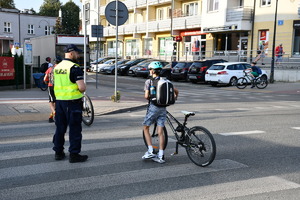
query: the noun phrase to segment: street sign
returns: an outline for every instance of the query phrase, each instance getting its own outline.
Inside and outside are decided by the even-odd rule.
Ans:
[[[126,6],[123,2],[117,1],[112,1],[106,6],[105,11],[105,16],[108,22],[113,25],[117,26],[122,25],[127,21],[128,17],[128,10]],[[118,20],[118,24],[116,24],[116,14],[118,14]],[[116,4],[118,8],[118,13],[116,11]],[[116,3],[117,2],[119,3]]]
[[[101,25],[92,25],[92,37],[103,37],[103,26]]]

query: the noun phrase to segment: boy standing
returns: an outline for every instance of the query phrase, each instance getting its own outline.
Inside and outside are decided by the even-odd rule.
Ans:
[[[148,79],[145,83],[144,92],[145,90],[145,99],[149,100],[149,103],[146,116],[145,116],[143,124],[143,128],[145,136],[146,141],[148,146],[148,150],[142,158],[143,159],[148,159],[152,158],[153,161],[160,163],[165,163],[164,152],[164,142],[163,129],[166,118],[166,107],[163,107],[154,105],[154,103],[150,101],[150,90],[151,82],[154,80],[159,80],[160,78],[159,76],[162,68],[162,64],[158,61],[155,61],[150,63],[148,67],[151,75],[153,79]],[[156,122],[157,124],[157,130],[159,137],[159,151],[157,155],[153,153],[153,150],[151,138],[149,130],[150,126]],[[174,88],[175,95],[175,99],[177,98],[178,94],[178,89]]]

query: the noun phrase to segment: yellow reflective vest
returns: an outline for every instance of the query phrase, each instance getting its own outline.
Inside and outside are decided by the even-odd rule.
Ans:
[[[74,100],[79,99],[83,97],[83,94],[79,91],[78,86],[76,83],[71,82],[70,77],[70,70],[72,66],[76,65],[76,64],[72,62],[67,60],[64,60],[58,64],[54,69],[54,92],[57,100]]]

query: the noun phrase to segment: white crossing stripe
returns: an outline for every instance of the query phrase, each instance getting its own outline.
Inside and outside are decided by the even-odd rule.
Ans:
[[[293,129],[300,130],[300,127],[290,127]]]
[[[204,186],[178,190],[159,193],[132,198],[129,199],[138,200],[151,200],[155,199],[174,200],[179,200],[183,199],[196,200],[200,199],[205,200],[219,199],[217,200],[226,199],[230,199],[252,195],[262,194],[267,193],[286,190],[299,188],[300,186],[299,184],[285,180],[281,178],[273,176],[268,177],[258,178],[253,179],[224,183],[216,184],[208,186]],[[251,199],[250,197],[246,199]],[[210,191],[214,191],[213,193]],[[255,199],[255,197],[252,198]]]
[[[266,133],[265,132],[265,131],[258,130],[254,130],[252,131],[247,131],[235,132],[221,133],[218,134],[225,136],[240,135],[256,134]]]
[[[215,160],[213,164],[206,168],[201,168],[191,163],[187,164],[183,164],[171,166],[165,165],[157,170],[157,168],[143,169],[110,174],[95,176],[52,182],[37,184],[6,189],[0,190],[0,195],[2,199],[9,200],[21,199],[23,200],[40,198],[73,193],[77,193],[83,191],[91,190],[121,185],[137,183],[148,181],[159,180],[169,178],[192,175],[214,172],[233,169],[244,168],[248,166],[231,160],[225,159],[223,160]]]

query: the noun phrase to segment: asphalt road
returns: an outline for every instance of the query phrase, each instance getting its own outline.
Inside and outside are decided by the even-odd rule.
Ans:
[[[176,86],[180,91],[180,97],[175,105],[167,108],[176,118],[182,120],[184,115],[179,112],[185,110],[195,111],[196,115],[190,118],[188,126],[204,126],[213,133],[217,146],[217,155],[215,160],[210,166],[203,168],[194,165],[188,158],[184,149],[180,148],[179,155],[171,156],[175,149],[175,145],[172,134],[166,152],[166,164],[161,164],[140,160],[146,149],[142,139],[141,125],[145,110],[96,117],[94,123],[91,127],[83,126],[84,139],[81,152],[89,154],[89,160],[85,163],[70,164],[67,160],[58,162],[54,161],[51,140],[55,128],[53,124],[39,123],[5,124],[0,127],[0,199],[108,199],[242,199],[299,199],[300,193],[300,149],[299,144],[300,124],[299,83],[291,84],[278,83],[270,85],[264,90],[252,89],[239,90],[232,87],[212,87],[207,85],[178,82]],[[120,77],[118,81],[120,90],[123,98],[131,98],[143,101],[143,84],[145,79],[126,77]],[[99,76],[99,87],[95,90],[95,80],[89,79],[88,83],[89,95],[95,98],[104,98],[108,95],[113,93],[114,85],[114,76]]]

